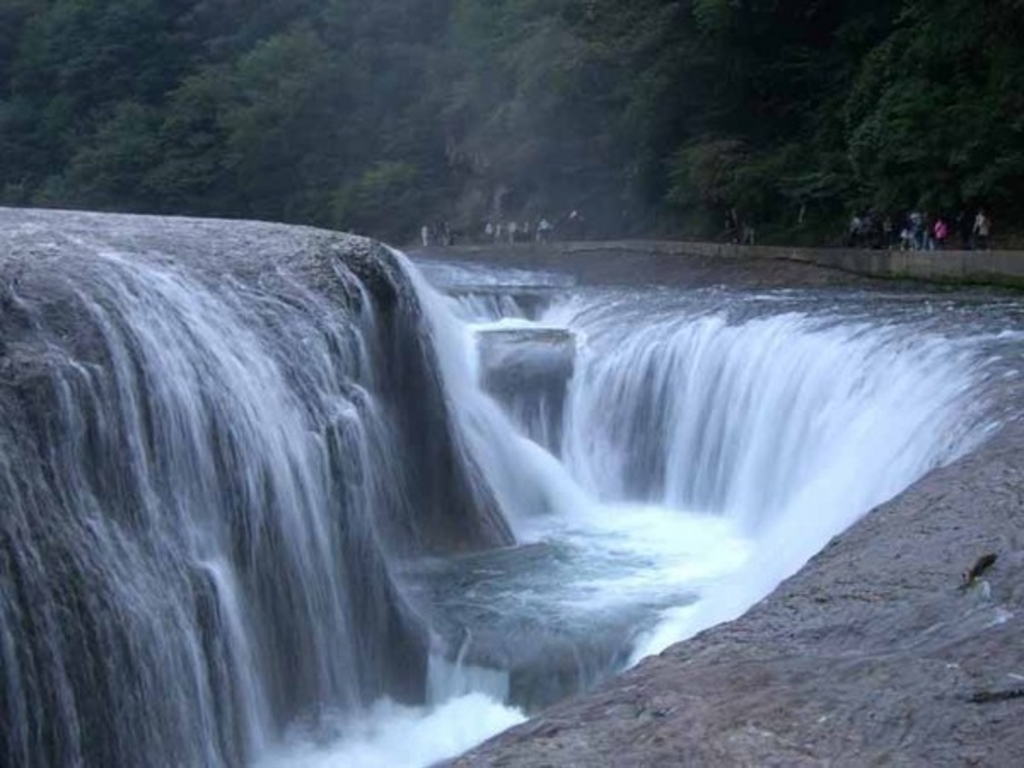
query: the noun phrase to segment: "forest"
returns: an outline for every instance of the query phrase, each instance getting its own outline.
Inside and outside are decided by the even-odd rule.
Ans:
[[[377,0],[0,0],[0,205],[253,218],[320,225],[407,243],[425,222],[444,220],[464,238],[478,237],[486,220],[561,220],[573,209],[585,214],[591,237],[720,237],[729,216],[752,223],[762,241],[827,244],[840,241],[850,215],[868,211],[894,216],[916,207],[950,216],[983,207],[990,212],[996,236],[1021,229],[1024,188],[1024,0]]]

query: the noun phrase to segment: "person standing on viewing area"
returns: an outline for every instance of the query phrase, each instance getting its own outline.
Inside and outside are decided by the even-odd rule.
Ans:
[[[876,215],[873,211],[866,211],[861,218],[861,222],[859,243],[859,247],[866,248],[874,248],[877,243],[877,238],[880,231]]]
[[[980,208],[975,218],[972,231],[975,237],[976,248],[983,250],[988,250],[989,246],[990,226],[990,222],[983,209]]]
[[[742,229],[743,234],[742,241],[744,245],[755,245],[756,235],[755,229],[750,223],[744,223]]]
[[[909,222],[913,240],[913,249],[918,251],[924,250],[926,243],[926,228],[925,215],[919,210],[914,210],[909,215]]]
[[[587,222],[585,217],[581,212],[577,212],[577,226],[578,240],[587,240]]]
[[[900,251],[908,251],[913,249],[913,236],[909,224],[903,226],[900,233]]]
[[[423,247],[428,247],[430,244],[430,230],[428,225],[424,224],[421,228],[420,232],[421,238],[421,243]]]
[[[933,226],[933,241],[937,250],[942,250],[949,234],[949,228],[947,223],[941,215],[937,217]]]
[[[961,209],[956,218],[955,222],[958,235],[960,242],[960,247],[964,250],[970,250],[972,247],[972,232],[973,220],[967,209]]]
[[[848,247],[859,247],[861,238],[863,223],[862,219],[859,213],[855,213],[849,222],[847,243]]]
[[[521,242],[528,242],[532,239],[531,234],[531,225],[529,220],[524,220],[520,226],[520,238]]]
[[[586,234],[585,227],[585,220],[583,216],[579,211],[574,209],[569,215],[566,221],[566,233],[567,239],[579,241],[585,239]]]

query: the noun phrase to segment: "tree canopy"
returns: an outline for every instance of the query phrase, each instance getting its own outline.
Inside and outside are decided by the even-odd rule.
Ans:
[[[920,206],[949,213],[982,205],[1009,223],[1024,204],[1024,0],[649,0],[178,0],[5,0],[0,6],[0,204],[264,218],[347,229],[402,241],[425,221],[450,220],[457,229],[477,229],[486,218],[553,218],[583,210],[595,235],[666,234],[715,236],[729,212],[753,223],[769,240],[810,241],[838,231],[853,210],[901,211]]]

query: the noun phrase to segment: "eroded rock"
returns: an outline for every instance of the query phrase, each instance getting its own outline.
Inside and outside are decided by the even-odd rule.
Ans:
[[[1024,428],[1013,424],[972,455],[932,473],[849,529],[746,615],[672,647],[588,695],[556,705],[537,718],[490,741],[452,763],[457,766],[491,766],[845,765],[996,766],[1017,764],[1024,741],[1024,699],[1018,696],[1024,673],[1024,502],[1018,490],[1024,483]],[[960,590],[961,573],[986,552],[999,557],[971,588]]]
[[[529,437],[557,455],[561,442],[565,402],[569,383],[575,370],[576,336],[567,329],[539,327],[487,330],[477,332],[482,387],[498,400]]]

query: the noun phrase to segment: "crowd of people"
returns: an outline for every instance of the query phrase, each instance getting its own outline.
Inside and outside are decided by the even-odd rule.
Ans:
[[[991,220],[984,208],[973,212],[964,209],[954,216],[942,214],[932,215],[925,211],[915,209],[897,216],[869,211],[853,214],[843,241],[847,247],[915,251],[930,251],[946,249],[989,250],[992,228]],[[421,246],[449,246],[458,243],[477,243],[514,244],[585,240],[588,234],[586,218],[578,209],[557,218],[541,217],[512,219],[489,219],[465,230],[454,230],[446,220],[423,225],[420,232]],[[724,236],[727,242],[749,245],[757,243],[754,226],[732,210],[726,215]]]
[[[420,236],[421,244],[424,248],[436,245],[445,246],[449,246],[454,244],[456,240],[456,233],[447,221],[440,221],[433,224],[423,224],[420,230]]]
[[[548,217],[513,219],[489,219],[467,232],[453,230],[446,220],[432,225],[422,225],[420,233],[422,247],[452,245],[456,242],[521,244],[526,243],[542,243],[557,240],[573,241],[587,239],[587,224],[584,216],[579,210],[573,210],[564,216],[553,220]]]
[[[972,215],[966,208],[951,218],[941,214],[933,216],[921,210],[913,210],[898,218],[873,212],[857,213],[851,218],[845,241],[848,247],[911,250],[941,250],[945,248],[957,248],[965,250],[986,250],[990,248],[991,222],[984,209],[979,209]]]

